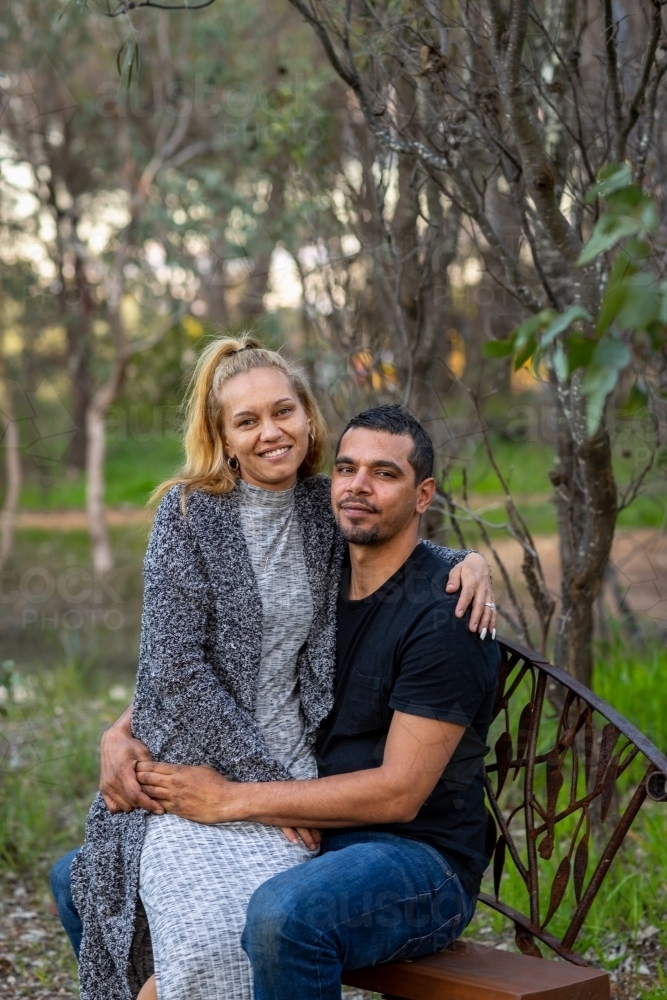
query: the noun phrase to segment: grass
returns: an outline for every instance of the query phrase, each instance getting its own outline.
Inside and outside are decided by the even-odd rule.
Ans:
[[[115,683],[107,687],[107,679],[96,675],[88,666],[74,658],[55,669],[28,673],[16,671],[12,660],[0,665],[0,866],[20,872],[43,866],[45,860],[52,860],[81,842],[85,820],[97,783],[99,766],[98,745],[102,730],[116,718],[131,696],[131,688]]]

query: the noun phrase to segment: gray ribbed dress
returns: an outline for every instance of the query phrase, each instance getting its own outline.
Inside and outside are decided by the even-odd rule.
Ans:
[[[248,902],[255,889],[266,879],[312,857],[304,845],[292,846],[278,828],[243,822],[209,826],[168,815],[148,818],[141,858],[139,891],[150,926],[159,1000],[252,1000],[252,970],[240,942]],[[312,749],[307,742],[297,677],[297,654],[308,635],[314,613],[292,490],[284,492],[266,491],[241,482],[241,524],[258,585],[262,606],[262,648],[255,716],[270,753],[298,779],[317,778],[317,767]]]

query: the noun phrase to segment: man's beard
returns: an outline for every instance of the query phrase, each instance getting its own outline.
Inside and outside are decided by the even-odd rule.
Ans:
[[[344,505],[339,505],[336,519],[340,530],[345,540],[349,543],[362,546],[379,546],[391,541],[405,526],[414,514],[413,502],[406,502],[405,507],[394,510],[393,516],[386,516],[382,521],[382,512],[378,507],[367,505],[368,512],[380,515],[380,521],[376,520],[371,526],[356,525],[352,523],[345,523],[340,515],[345,509]]]
[[[346,542],[358,545],[364,545],[371,546],[379,544],[381,542],[379,525],[376,524],[371,527],[365,528],[360,526],[350,525],[339,525],[342,534]]]

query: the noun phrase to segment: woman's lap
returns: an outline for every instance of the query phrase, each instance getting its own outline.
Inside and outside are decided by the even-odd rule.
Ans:
[[[149,921],[160,1000],[251,1000],[252,993],[250,965],[240,943],[248,902],[256,888],[271,877],[309,859],[311,855],[305,847],[292,845],[277,828],[248,823],[207,826],[169,815],[149,818],[141,858],[140,893]]]

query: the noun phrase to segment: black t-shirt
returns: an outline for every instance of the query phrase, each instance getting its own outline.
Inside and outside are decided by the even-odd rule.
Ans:
[[[425,545],[420,543],[405,563],[379,590],[361,601],[349,601],[349,564],[343,571],[338,602],[337,668],[334,706],[317,740],[318,771],[321,777],[381,766],[385,743],[394,710],[466,726],[466,730],[441,778],[414,820],[410,822],[368,826],[372,830],[388,832],[427,842],[444,854],[469,893],[476,896],[488,859],[484,850],[486,822],[484,799],[483,759],[488,750],[486,740],[492,714],[500,657],[497,643],[469,631],[467,614],[459,620],[454,614],[458,596],[444,593],[450,568]]]

